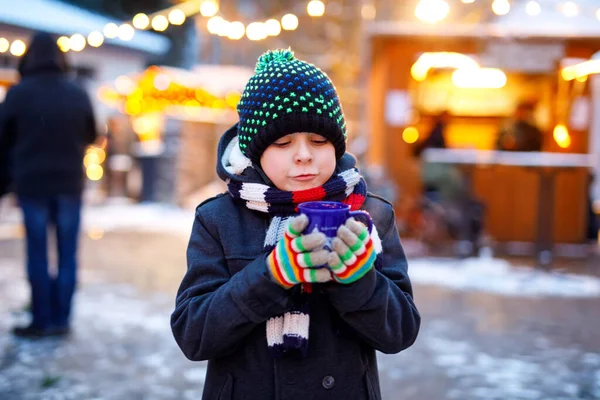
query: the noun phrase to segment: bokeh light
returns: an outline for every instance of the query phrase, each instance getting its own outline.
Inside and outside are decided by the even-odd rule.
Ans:
[[[147,29],[150,23],[149,17],[145,14],[143,13],[139,13],[134,16],[134,17],[132,21],[134,28],[142,30]]]
[[[577,16],[579,13],[579,8],[577,4],[572,1],[566,1],[562,6],[562,11],[565,16],[571,18]]]
[[[416,142],[419,138],[419,133],[417,129],[417,128],[411,126],[404,129],[402,135],[403,140],[407,143],[411,144]]]
[[[270,19],[265,22],[266,31],[268,36],[276,36],[280,34],[281,30],[281,25],[279,21],[275,19]]]
[[[25,52],[26,51],[26,47],[25,43],[21,40],[17,39],[10,46],[10,50],[11,54],[18,57],[22,56]]]
[[[86,40],[84,36],[80,34],[75,34],[71,36],[69,41],[71,50],[77,52],[81,51],[85,48],[86,44]]]
[[[62,36],[57,39],[57,44],[60,50],[66,53],[67,52],[70,50],[70,41],[69,37],[63,36]]]
[[[153,132],[156,128],[153,119],[147,116],[140,116],[142,117],[135,118],[132,122],[132,127],[135,133],[139,135],[145,135]]]
[[[91,151],[86,154],[83,160],[83,163],[86,168],[88,168],[92,165],[100,164],[100,161],[98,156],[95,152]]]
[[[200,12],[202,16],[207,17],[211,17],[215,16],[219,9],[218,4],[213,0],[206,0],[201,3],[200,8]]]
[[[246,31],[246,36],[251,40],[255,41],[265,39],[267,36],[267,29],[264,23],[260,22],[252,22],[247,26]]]
[[[108,38],[112,39],[116,38],[119,32],[119,27],[114,23],[108,23],[104,28],[103,32],[105,37]]]
[[[97,181],[101,179],[103,175],[104,172],[102,167],[101,166],[96,164],[93,164],[86,168],[86,174],[88,178],[89,179],[93,181]]]
[[[536,1],[531,0],[527,3],[525,9],[526,9],[526,13],[531,16],[535,16],[539,15],[541,11],[541,7],[539,3]]]
[[[185,14],[182,10],[178,9],[174,9],[169,13],[168,18],[169,22],[174,25],[181,25],[185,22],[186,18]]]
[[[213,16],[215,17],[210,18],[207,23],[207,27],[208,31],[212,34],[217,34],[221,29],[222,24],[223,26],[224,20],[222,17],[218,16]]]
[[[287,14],[282,17],[281,22],[282,28],[285,30],[293,30],[297,29],[299,22],[297,16],[293,14]]]
[[[245,34],[245,27],[243,23],[239,21],[235,21],[230,23],[229,28],[229,32],[228,37],[233,40],[238,40],[242,38]]]
[[[506,0],[494,0],[492,4],[492,10],[495,14],[500,16],[508,14],[510,11],[510,3]]]
[[[307,12],[310,16],[315,17],[320,17],[324,15],[325,11],[325,4],[320,0],[311,0],[307,5]]]
[[[444,19],[448,15],[450,8],[448,4],[445,0],[421,0],[415,9],[415,16],[420,20],[424,22],[431,23],[435,23],[440,21]]]
[[[88,39],[87,40],[89,45],[96,48],[101,46],[102,45],[104,41],[104,37],[102,33],[98,31],[93,31],[88,35]]]
[[[152,28],[156,31],[160,32],[164,31],[168,28],[169,22],[167,18],[163,15],[156,15],[152,20]]]
[[[135,32],[134,28],[131,25],[127,24],[123,24],[119,26],[118,36],[120,40],[127,41],[131,40],[134,36]]]
[[[565,125],[561,124],[557,124],[553,131],[553,137],[559,147],[565,149],[569,147],[571,143],[571,139],[568,130]]]
[[[222,20],[219,26],[219,29],[217,33],[219,36],[226,37],[229,35],[229,28],[231,23],[230,22],[226,20]]]

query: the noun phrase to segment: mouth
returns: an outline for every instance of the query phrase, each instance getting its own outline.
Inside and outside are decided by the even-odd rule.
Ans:
[[[302,181],[308,181],[313,179],[318,175],[314,174],[301,174],[303,175],[299,175],[292,177],[292,179]]]

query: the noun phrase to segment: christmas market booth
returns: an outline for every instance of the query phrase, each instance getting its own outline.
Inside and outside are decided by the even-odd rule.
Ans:
[[[419,22],[373,21],[366,26],[368,75],[368,104],[369,162],[387,168],[401,190],[400,199],[396,205],[400,221],[407,223],[423,192],[421,173],[423,159],[414,155],[415,147],[425,139],[443,114],[445,143],[451,155],[432,152],[434,161],[461,166],[472,192],[485,206],[485,230],[494,241],[510,252],[530,254],[534,244],[558,249],[564,254],[576,254],[589,238],[590,202],[590,185],[592,172],[600,173],[600,123],[591,116],[598,115],[600,100],[594,69],[585,64],[600,48],[600,25],[595,17],[595,11],[569,16],[564,9],[543,10],[537,14],[520,2],[510,12],[487,23],[466,24],[439,21]],[[531,109],[531,122],[543,133],[540,147],[510,154],[510,139],[499,152],[499,132],[514,119],[517,109],[524,103]]]
[[[252,74],[252,70],[242,67],[214,65],[199,65],[190,70],[160,66],[151,66],[138,75],[118,77],[114,83],[100,88],[98,96],[106,104],[114,107],[118,112],[112,119],[110,140],[118,147],[114,152],[117,156],[112,166],[109,159],[107,167],[118,170],[128,170],[132,164],[137,164],[141,172],[140,200],[169,202],[185,206],[197,205],[200,200],[222,189],[215,172],[217,146],[220,135],[237,121],[236,107],[245,84]],[[137,162],[127,162],[128,158]]]

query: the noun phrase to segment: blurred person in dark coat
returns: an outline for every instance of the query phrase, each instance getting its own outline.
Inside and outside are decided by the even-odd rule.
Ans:
[[[447,111],[443,111],[435,117],[434,125],[429,134],[424,140],[416,144],[414,150],[414,154],[419,157],[423,151],[428,148],[439,148],[443,149],[447,148],[445,137],[445,131],[448,124],[450,118],[450,114]]]
[[[483,228],[484,210],[485,206],[471,192],[468,181],[463,174],[458,166],[444,163],[430,162],[423,160],[421,166],[421,177],[424,187],[423,197],[425,207],[430,207],[441,204],[447,229],[451,237],[461,240],[462,245],[459,249],[462,256],[471,255],[479,245]],[[451,116],[447,111],[443,111],[435,117],[433,127],[426,138],[414,146],[413,154],[422,159],[422,153],[428,149],[447,149],[446,132]]]
[[[435,201],[458,202],[464,197],[466,189],[462,174],[456,166],[441,163],[423,162],[421,168],[421,178],[424,185],[424,196],[429,199]],[[425,150],[430,148],[437,149],[446,149],[447,145],[445,136],[448,123],[450,119],[450,115],[447,111],[443,111],[435,117],[433,127],[425,139],[415,144],[413,151],[414,156],[420,157]]]
[[[534,104],[525,102],[518,104],[514,117],[507,126],[500,128],[496,142],[496,149],[504,151],[517,151],[538,152],[542,150],[543,138],[543,133],[533,124],[533,118]]]
[[[12,329],[15,335],[27,337],[39,337],[69,333],[72,298],[75,290],[77,263],[76,258],[84,177],[82,160],[87,146],[96,140],[95,124],[91,102],[85,91],[67,77],[67,64],[63,53],[59,49],[54,38],[48,33],[36,33],[18,67],[22,81],[9,89],[4,103],[0,126],[0,159],[5,160],[8,154],[12,154],[10,180],[22,211],[26,230],[27,252],[27,272],[31,289],[32,320],[31,325]],[[56,238],[58,249],[58,271],[56,276],[50,276],[48,267],[47,228],[51,225],[55,226]]]

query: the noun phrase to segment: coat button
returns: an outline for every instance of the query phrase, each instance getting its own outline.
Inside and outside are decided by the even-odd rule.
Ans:
[[[335,384],[335,380],[334,377],[330,376],[325,376],[322,381],[322,386],[326,389],[331,389],[333,388]]]

